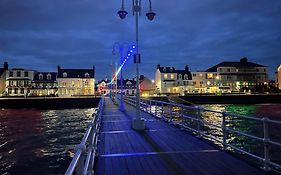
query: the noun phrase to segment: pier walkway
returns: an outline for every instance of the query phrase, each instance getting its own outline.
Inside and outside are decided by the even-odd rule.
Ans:
[[[101,118],[101,128],[100,132],[97,152],[98,152],[97,158],[94,169],[95,174],[102,175],[125,175],[129,174],[134,175],[227,175],[262,175],[267,173],[257,168],[253,167],[245,162],[234,157],[227,153],[207,144],[198,138],[188,134],[185,130],[175,127],[160,119],[156,118],[149,114],[141,112],[141,116],[146,119],[146,127],[145,131],[136,131],[132,129],[131,124],[135,114],[135,108],[130,105],[125,105],[126,111],[121,113],[117,106],[108,98],[106,97],[103,112]]]

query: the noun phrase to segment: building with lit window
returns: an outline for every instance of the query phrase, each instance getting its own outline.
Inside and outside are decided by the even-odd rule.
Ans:
[[[191,73],[186,65],[184,70],[177,70],[173,67],[161,67],[158,63],[155,75],[155,79],[156,93],[159,94],[180,94],[184,93],[188,91],[192,91],[193,87],[191,83],[192,78]]]
[[[218,90],[221,91],[243,91],[243,89],[253,89],[257,86],[265,84],[269,83],[268,82],[268,70],[267,66],[262,65],[251,62],[249,62],[247,58],[243,58],[238,62],[222,62],[206,70],[205,72],[210,75],[212,74],[212,81],[210,81],[209,86],[215,86],[219,88]]]
[[[71,96],[90,95],[94,95],[95,93],[95,69],[94,65],[92,69],[61,69],[59,65],[58,68],[57,80],[58,86],[58,96],[64,96],[68,97]]]
[[[32,86],[30,90],[30,96],[56,96],[57,94],[58,89],[57,84],[57,73],[55,72],[37,72],[34,76],[32,83]]]
[[[280,64],[277,69],[277,72],[275,72],[275,83],[278,89],[281,90],[281,64]]]
[[[148,96],[152,96],[156,94],[156,86],[154,80],[151,80],[143,75],[141,75],[140,78],[140,95],[145,97]]]
[[[117,81],[117,90],[116,87],[116,81],[113,82],[115,83],[110,84],[110,80],[106,79],[104,80],[99,81],[97,85],[98,89],[98,94],[102,94],[105,95],[110,94],[110,90],[112,90],[112,93],[116,93],[116,91],[119,95],[121,92],[121,82],[119,78]],[[126,95],[134,95],[135,93],[136,85],[136,81],[133,79],[123,79],[123,94]]]
[[[29,70],[21,68],[12,68],[14,69],[10,69],[6,70],[6,81],[5,79],[6,85],[6,95],[11,96],[27,96],[30,92],[31,85],[34,75],[36,71],[32,70]]]

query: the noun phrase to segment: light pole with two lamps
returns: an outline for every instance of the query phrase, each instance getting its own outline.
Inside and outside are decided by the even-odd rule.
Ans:
[[[139,43],[138,32],[138,16],[142,15],[141,14],[141,0],[133,0],[133,15],[135,15],[136,25],[136,52],[134,55],[134,62],[136,65],[136,117],[133,121],[132,125],[133,129],[140,130],[144,130],[145,128],[145,126],[144,119],[141,118],[140,113],[140,102],[139,83],[139,73],[140,55],[138,49],[139,46],[138,41]],[[156,14],[152,10],[151,0],[149,0],[149,9],[148,13],[146,13],[147,18],[151,21],[153,20]],[[124,0],[122,0],[122,4],[121,8],[118,12],[118,16],[119,15],[121,19],[124,19],[128,13],[124,8]]]

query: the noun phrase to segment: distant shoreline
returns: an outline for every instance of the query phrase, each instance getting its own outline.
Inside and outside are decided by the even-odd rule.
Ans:
[[[85,97],[81,96],[83,97],[39,97],[19,98],[14,98],[16,97],[8,98],[0,98],[0,108],[8,108],[12,109],[25,108],[49,109],[61,109],[82,108],[92,108],[97,107],[100,100],[100,97],[91,97],[87,96]]]

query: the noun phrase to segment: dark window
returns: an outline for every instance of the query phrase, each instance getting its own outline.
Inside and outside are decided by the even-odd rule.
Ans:
[[[264,69],[264,72],[266,72],[266,69]]]
[[[18,89],[16,87],[14,90],[14,94],[17,94],[18,93]]]
[[[260,69],[256,68],[256,72],[259,72],[259,70]]]
[[[24,88],[21,88],[20,90],[20,94],[24,94]]]
[[[10,71],[9,74],[10,77],[13,77],[13,71]]]
[[[17,77],[21,77],[21,72],[19,71],[17,71]]]
[[[28,72],[26,72],[28,71],[24,72],[24,76],[27,77],[29,76]]]
[[[230,68],[227,68],[227,72],[230,72]]]
[[[220,68],[219,71],[222,72],[222,68]]]
[[[193,74],[194,78],[196,75],[197,74]]]

